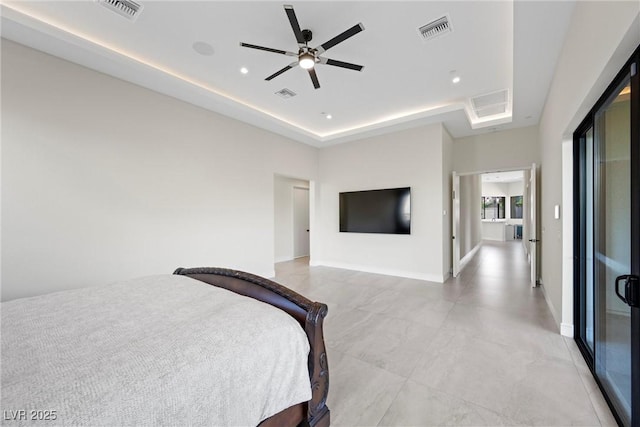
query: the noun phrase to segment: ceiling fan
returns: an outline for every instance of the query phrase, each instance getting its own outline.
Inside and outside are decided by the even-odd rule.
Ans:
[[[241,42],[240,46],[290,56],[297,57],[297,60],[269,76],[265,80],[269,81],[294,67],[299,65],[302,68],[307,70],[311,78],[315,89],[321,88],[314,68],[316,64],[323,64],[335,66],[357,71],[361,71],[364,67],[363,66],[322,57],[320,55],[329,49],[364,30],[362,23],[357,24],[324,43],[315,48],[311,48],[307,45],[312,39],[312,32],[308,29],[301,30],[294,10],[292,5],[285,5],[284,8],[294,33],[298,46],[298,52],[285,51]]]

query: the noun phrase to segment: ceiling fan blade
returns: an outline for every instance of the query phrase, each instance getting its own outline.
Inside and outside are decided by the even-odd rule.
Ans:
[[[329,49],[342,42],[364,30],[364,27],[362,23],[359,23],[326,42],[321,45],[316,49],[318,54],[320,54]]]
[[[309,68],[308,71],[312,81],[315,89],[321,88],[314,68]]]
[[[282,50],[265,47],[241,42],[240,46],[254,49],[261,50],[269,52],[281,54],[289,56],[297,56],[297,54],[296,53]]]
[[[318,58],[320,63],[324,64],[329,65],[340,67],[357,71],[361,71],[365,67],[364,66],[346,62],[331,59],[325,58]]]
[[[292,28],[298,44],[300,45],[304,45],[305,41],[296,16],[293,6],[289,5],[285,5],[284,8]]]
[[[293,68],[298,65],[298,62],[293,62],[282,69],[264,79],[268,81],[269,81],[276,77],[292,68]]]

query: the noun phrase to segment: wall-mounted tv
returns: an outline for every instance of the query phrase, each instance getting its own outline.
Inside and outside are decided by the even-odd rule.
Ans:
[[[411,194],[410,187],[350,192],[341,192],[339,196],[340,232],[371,233],[402,234],[410,234],[411,216]]]

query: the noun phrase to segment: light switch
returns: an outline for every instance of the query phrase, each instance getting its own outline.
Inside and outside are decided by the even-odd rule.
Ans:
[[[554,208],[554,218],[556,219],[560,219],[560,207],[559,205],[555,205]]]

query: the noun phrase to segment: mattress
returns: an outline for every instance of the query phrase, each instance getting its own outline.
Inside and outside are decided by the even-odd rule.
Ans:
[[[183,276],[164,275],[146,277],[105,286],[91,287],[5,302],[1,306],[1,406],[5,425],[186,425],[255,426],[262,420],[292,405],[310,400],[311,394],[307,364],[309,348],[307,337],[297,321],[284,312],[267,304]]]

